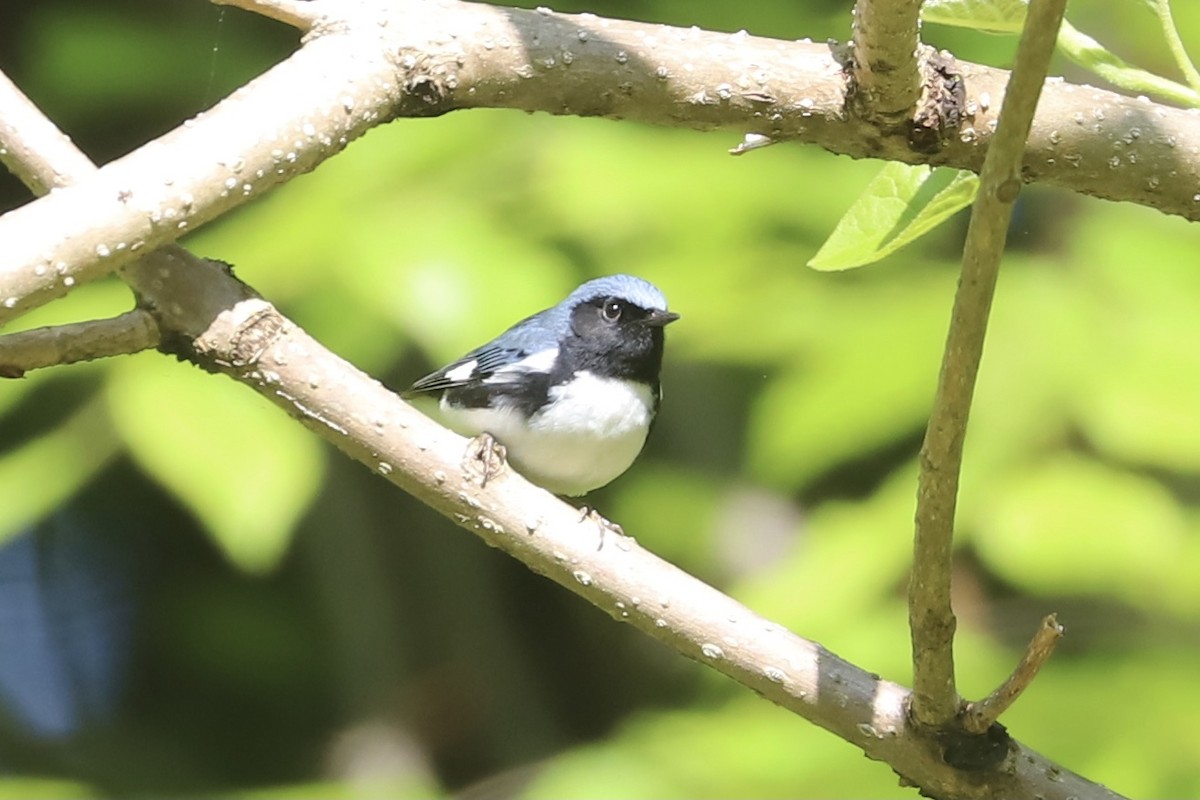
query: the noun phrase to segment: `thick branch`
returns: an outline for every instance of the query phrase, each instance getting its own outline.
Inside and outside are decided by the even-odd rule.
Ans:
[[[955,511],[966,428],[998,272],[1013,207],[1022,182],[1021,167],[1022,156],[1067,0],[1032,0],[1018,49],[1016,63],[1001,112],[998,130],[987,153],[965,243],[962,268],[929,426],[921,451],[913,567],[908,597],[914,668],[914,715],[922,724],[944,726],[957,716],[959,701],[955,686],[953,648],[955,621],[950,602],[951,558]]]
[[[455,2],[396,3],[311,0],[315,26],[301,51],[205,114],[100,171],[95,177],[0,217],[0,322],[62,293],[73,283],[101,275],[128,261],[134,251],[160,246],[275,184],[315,166],[373,124],[390,117],[431,115],[467,107],[503,107],[630,119],[671,126],[758,133],[771,139],[812,142],[838,153],[980,169],[1008,73],[950,60],[966,91],[962,125],[934,153],[916,153],[903,133],[889,132],[856,115],[846,101],[847,80],[837,47],[688,29]],[[1200,220],[1200,128],[1190,113],[1097,90],[1052,81],[1031,137],[1023,168],[1023,177],[1102,197],[1135,202]]]
[[[884,124],[896,125],[910,118],[920,93],[921,82],[917,59],[920,1],[916,0],[857,0],[854,10],[853,43],[853,71],[856,88],[860,94],[857,107],[860,113],[877,118]]]

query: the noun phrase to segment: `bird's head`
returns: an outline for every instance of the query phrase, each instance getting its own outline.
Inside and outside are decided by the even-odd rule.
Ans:
[[[679,315],[668,310],[666,298],[658,288],[646,281],[629,275],[615,275],[593,280],[583,284],[564,301],[577,350],[589,360],[606,361],[602,373],[623,375],[655,384],[661,364],[665,326],[678,319]]]

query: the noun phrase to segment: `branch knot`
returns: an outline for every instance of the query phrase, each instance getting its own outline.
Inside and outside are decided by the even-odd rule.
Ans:
[[[918,153],[927,154],[938,152],[958,128],[966,112],[966,89],[961,72],[953,56],[943,51],[930,51],[923,61],[923,84],[922,95],[912,122],[909,137],[910,146]]]

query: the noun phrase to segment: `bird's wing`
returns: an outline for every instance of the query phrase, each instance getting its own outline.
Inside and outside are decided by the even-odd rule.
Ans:
[[[526,320],[496,339],[470,352],[435,372],[416,381],[406,394],[425,393],[472,385],[505,383],[513,381],[530,372],[550,372],[558,353],[558,348],[547,342],[544,333],[520,327]]]
[[[490,343],[467,354],[436,371],[417,380],[405,394],[412,394],[442,391],[448,389],[478,383],[488,378],[506,366],[520,361],[525,353],[518,348],[500,347]]]
[[[564,324],[557,309],[549,309],[521,320],[495,339],[473,350],[446,366],[416,381],[405,394],[436,392],[459,387],[489,383],[506,383],[514,380],[523,374],[536,371],[549,371],[557,355],[557,330]]]

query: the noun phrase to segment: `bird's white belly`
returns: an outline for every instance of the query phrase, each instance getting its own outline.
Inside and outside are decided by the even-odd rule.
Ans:
[[[526,421],[520,412],[510,409],[467,409],[448,406],[443,399],[441,410],[449,426],[463,435],[473,436],[486,431],[506,446],[510,462],[527,478],[557,494],[579,495],[609,483],[629,467],[642,449],[649,429],[655,399],[650,387],[641,383],[598,377],[588,372],[580,372],[568,383],[551,389],[549,403]]]

